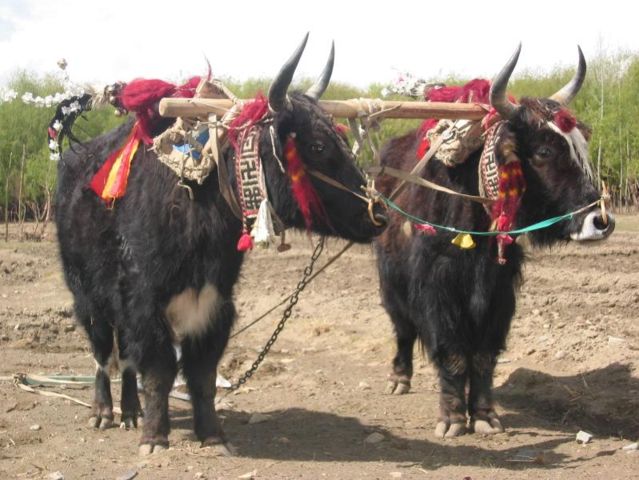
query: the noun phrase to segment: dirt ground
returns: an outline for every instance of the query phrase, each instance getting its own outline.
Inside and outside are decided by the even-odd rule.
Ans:
[[[354,247],[305,290],[296,310],[264,364],[246,386],[222,399],[219,407],[227,434],[238,451],[237,457],[218,457],[209,449],[199,447],[192,434],[189,403],[171,400],[171,449],[142,459],[136,454],[139,432],[116,429],[97,431],[86,426],[90,410],[69,401],[20,391],[9,379],[15,373],[93,375],[95,366],[82,332],[74,326],[71,298],[63,283],[55,241],[0,243],[0,377],[0,478],[130,479],[279,478],[479,479],[638,478],[639,453],[621,449],[639,438],[639,289],[639,219],[625,216],[608,242],[589,246],[569,245],[531,252],[507,349],[501,357],[495,380],[497,405],[507,432],[490,438],[472,435],[446,441],[434,438],[437,406],[437,381],[431,366],[419,356],[411,393],[400,397],[383,393],[393,351],[391,324],[379,303],[377,276],[370,246]],[[238,326],[243,326],[293,290],[310,255],[309,238],[295,236],[290,252],[258,251],[250,253],[237,289]],[[234,380],[250,365],[278,321],[280,310],[230,342],[220,373]],[[47,388],[91,402],[92,388]],[[581,446],[574,439],[580,429],[594,434],[592,442]],[[339,250],[343,243],[331,239],[320,263]],[[365,441],[376,432],[378,443]],[[112,388],[117,401],[119,397],[117,382]]]

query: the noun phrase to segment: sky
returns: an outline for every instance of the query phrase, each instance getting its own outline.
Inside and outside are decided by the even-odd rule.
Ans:
[[[332,39],[336,45],[336,60],[333,79],[362,87],[374,82],[387,84],[403,70],[427,79],[443,78],[451,74],[467,77],[492,77],[505,63],[521,40],[523,48],[517,70],[545,71],[561,65],[575,65],[577,60],[576,44],[581,45],[587,59],[602,51],[616,52],[620,49],[639,51],[639,36],[636,25],[639,7],[629,0],[586,1],[534,0],[526,1],[421,1],[271,0],[143,1],[125,0],[0,0],[0,86],[5,85],[18,68],[41,74],[57,71],[56,61],[65,57],[72,82],[100,85],[142,77],[175,80],[206,73],[206,57],[215,75],[242,80],[252,77],[273,77],[308,30],[310,37],[296,77],[317,77],[326,60]]]

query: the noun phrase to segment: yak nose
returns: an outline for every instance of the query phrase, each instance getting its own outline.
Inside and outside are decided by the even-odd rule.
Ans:
[[[571,239],[577,241],[586,241],[601,240],[606,238],[612,234],[615,228],[615,219],[613,215],[608,213],[605,221],[599,208],[587,214],[582,224],[581,231],[571,234]]]
[[[387,226],[388,222],[388,218],[385,213],[374,213],[374,217],[375,221],[378,225],[380,228],[384,228]]]
[[[374,202],[371,209],[371,205],[369,205],[369,215],[374,224],[377,228],[382,229],[386,227],[388,223],[388,219],[387,212],[386,208],[379,203]]]

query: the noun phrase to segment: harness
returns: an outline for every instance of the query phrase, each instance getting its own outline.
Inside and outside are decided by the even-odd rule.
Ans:
[[[385,174],[400,179],[402,183],[391,193],[390,198],[381,197],[387,206],[407,218],[418,233],[433,235],[439,230],[458,234],[451,241],[463,249],[476,247],[471,235],[496,236],[498,264],[506,264],[505,248],[514,241],[513,235],[544,228],[574,215],[600,202],[605,210],[603,198],[586,207],[562,216],[549,219],[528,227],[513,229],[514,222],[526,185],[520,160],[516,153],[517,147],[514,135],[489,105],[484,105],[488,113],[481,122],[464,120],[425,121],[422,139],[417,149],[419,161],[410,173],[385,166],[369,168],[368,172],[377,175]],[[435,224],[411,215],[401,209],[393,200],[409,183],[414,184],[468,200],[481,203],[492,222],[489,232],[475,232]],[[430,159],[435,158],[450,167],[463,163],[469,155],[483,146],[478,165],[478,186],[479,196],[465,194],[434,183],[422,177],[422,173]],[[575,118],[563,107],[553,113],[540,102],[532,108],[540,121],[565,138],[569,146],[572,158],[591,180],[592,172],[588,159],[587,142],[577,127]],[[446,100],[438,94],[426,99],[454,101],[475,101],[477,97],[488,92],[488,82],[475,80],[462,87],[450,87],[444,93]]]

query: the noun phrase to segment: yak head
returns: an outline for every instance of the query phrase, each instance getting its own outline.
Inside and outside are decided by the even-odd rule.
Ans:
[[[318,101],[328,86],[332,72],[334,60],[334,46],[320,77],[306,92],[287,92],[306,44],[308,33],[299,47],[282,68],[269,88],[268,104],[272,119],[273,135],[263,134],[260,141],[260,149],[270,196],[277,213],[288,226],[309,229],[322,234],[335,235],[355,241],[368,241],[381,232],[388,221],[380,205],[374,204],[369,205],[362,196],[367,185],[365,176],[357,165],[344,136],[331,117],[319,107]]]
[[[511,103],[506,94],[507,84],[519,57],[521,45],[493,81],[490,92],[490,102],[503,121],[504,133],[495,148],[498,165],[511,160],[519,161],[525,184],[525,188],[517,215],[517,224],[526,225],[579,210],[597,201],[601,197],[596,188],[588,154],[589,128],[577,120],[567,108],[570,101],[576,96],[582,85],[586,74],[586,63],[582,52],[579,47],[579,63],[575,74],[570,82],[549,98],[522,98],[519,104]],[[570,221],[560,222],[547,229],[542,229],[532,233],[531,240],[538,244],[549,244],[554,241],[571,239],[579,241],[604,239],[614,231],[614,217],[610,214],[604,219],[598,204],[584,209],[573,215]]]

